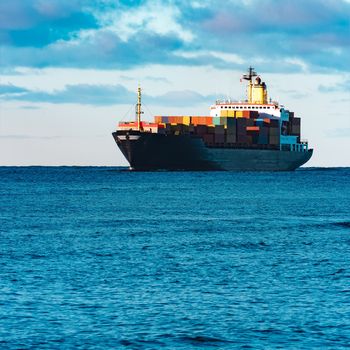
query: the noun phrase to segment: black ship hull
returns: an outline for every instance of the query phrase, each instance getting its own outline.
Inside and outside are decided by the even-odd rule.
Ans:
[[[214,170],[239,171],[292,171],[304,164],[312,157],[313,150],[309,150],[304,152],[290,151],[284,151],[277,149],[263,149],[247,147],[243,145],[206,145],[201,137],[189,134],[181,135],[171,135],[143,132],[132,130],[128,131],[120,130],[112,134],[118,146],[129,163],[131,169],[140,171],[163,170],[203,170],[207,171]]]

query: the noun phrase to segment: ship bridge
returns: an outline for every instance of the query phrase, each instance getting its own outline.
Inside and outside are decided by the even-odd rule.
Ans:
[[[227,116],[235,117],[234,111],[242,111],[246,110],[251,111],[253,110],[258,112],[261,116],[266,117],[280,117],[280,108],[278,104],[274,103],[258,104],[254,103],[242,102],[233,102],[229,100],[217,100],[215,105],[210,106],[210,115],[213,117],[217,117],[223,114],[221,111],[227,111]],[[232,111],[231,114],[229,111]]]
[[[247,74],[243,75],[241,80],[248,80],[247,91],[247,101],[217,100],[215,104],[210,107],[210,113],[212,117],[218,117],[223,115],[222,111],[229,111],[224,115],[234,117],[235,115],[234,111],[249,111],[253,110],[258,111],[261,116],[266,118],[269,117],[280,117],[280,112],[279,103],[270,100],[268,103],[268,98],[267,87],[266,85],[257,74],[252,67],[250,67]],[[254,76],[255,78],[253,82]]]

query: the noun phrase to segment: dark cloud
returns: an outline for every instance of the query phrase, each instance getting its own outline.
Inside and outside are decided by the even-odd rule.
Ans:
[[[72,67],[91,68],[108,69],[113,68],[126,69],[134,67],[138,65],[144,65],[161,62],[164,64],[186,64],[187,60],[173,55],[174,50],[183,49],[183,44],[180,39],[169,35],[160,36],[151,33],[136,37],[131,40],[126,42],[121,40],[118,36],[110,31],[105,30],[101,30],[91,37],[75,42],[62,41],[44,48],[14,47],[6,47],[2,53],[2,63],[8,65],[46,67]]]
[[[97,28],[97,21],[93,14],[86,11],[83,0],[53,0],[49,1],[41,0],[13,0],[0,2],[0,41],[3,45],[17,47],[26,47],[39,48],[44,47],[59,40],[70,40],[78,30],[89,28]]]
[[[55,104],[72,103],[76,104],[100,106],[123,104],[134,104],[136,101],[136,92],[130,91],[121,85],[89,85],[81,84],[79,85],[68,85],[62,90],[57,90],[52,92],[34,91],[11,85],[4,85],[0,86],[0,100],[7,101],[15,100],[36,103],[50,103]],[[196,105],[203,103],[209,103],[216,98],[213,96],[204,96],[194,91],[187,90],[183,91],[171,91],[159,96],[143,95],[143,101],[147,104],[167,106],[184,106],[184,107]]]
[[[8,31],[4,30],[0,31],[0,35],[1,41],[5,44],[18,47],[27,47],[40,48],[46,46],[59,40],[68,40],[74,37],[76,31],[86,28],[96,28],[96,22],[92,15],[80,13],[75,13],[64,18],[60,18],[41,23],[39,26],[27,29],[19,29]]]
[[[22,30],[36,27],[51,22],[53,26],[56,25],[57,21],[66,20],[70,27],[76,27],[76,23],[72,20],[68,20],[77,14],[86,14],[87,5],[93,1],[75,0],[12,0],[10,1],[4,1],[0,2],[0,29],[11,30]],[[82,24],[81,22],[77,22],[78,26]]]

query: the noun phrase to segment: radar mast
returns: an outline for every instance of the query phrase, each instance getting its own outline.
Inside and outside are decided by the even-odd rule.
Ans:
[[[249,81],[248,90],[248,103],[252,103],[252,87],[253,83],[252,82],[252,78],[257,76],[257,74],[254,69],[254,68],[250,66],[248,69],[248,74],[244,74],[242,78]]]

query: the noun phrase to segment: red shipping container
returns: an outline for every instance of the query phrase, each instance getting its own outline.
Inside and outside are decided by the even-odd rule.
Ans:
[[[178,118],[175,116],[169,116],[168,119],[169,122],[172,123],[176,123],[177,125],[178,121]]]
[[[248,110],[243,110],[242,113],[243,118],[250,118],[250,111]]]
[[[213,117],[209,117],[211,116],[207,117],[206,118],[206,125],[210,125],[213,124]]]
[[[135,122],[119,122],[119,126],[122,127],[131,127],[136,126],[137,123]],[[141,124],[142,126],[142,121]]]
[[[259,132],[260,128],[259,126],[247,126],[246,129],[248,131]]]

